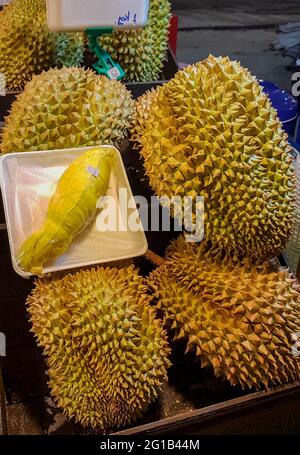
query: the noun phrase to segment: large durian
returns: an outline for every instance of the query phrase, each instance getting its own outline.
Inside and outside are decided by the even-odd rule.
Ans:
[[[276,112],[255,78],[237,62],[225,58],[209,56],[206,60],[178,72],[176,76],[159,91],[153,102],[150,114],[146,120],[140,140],[142,144],[141,152],[145,162],[145,169],[153,189],[158,197],[191,196],[195,201],[196,196],[204,196],[205,212],[205,234],[207,239],[228,251],[259,258],[273,256],[283,249],[292,228],[294,213],[294,176],[291,151]]]
[[[124,31],[115,31],[110,35],[105,35],[99,39],[99,44],[124,68],[126,80],[130,82],[147,81],[152,81],[158,79],[162,71],[168,45],[168,40],[171,6],[169,0],[150,0],[149,5],[149,12],[147,25],[142,28]]]
[[[39,279],[27,302],[27,307],[31,317],[32,329],[39,344],[43,349],[48,367],[49,383],[52,394],[58,406],[62,408],[68,417],[73,417],[83,425],[103,430],[126,425],[136,419],[156,397],[166,379],[166,370],[169,366],[168,356],[169,352],[165,333],[150,304],[151,299],[148,295],[144,280],[133,266],[125,268],[99,268],[66,275],[62,278]]]
[[[53,69],[34,77],[26,86],[24,92],[19,95],[12,107],[10,114],[6,120],[6,125],[3,131],[0,149],[2,153],[56,149],[105,144],[116,144],[126,136],[131,124],[134,113],[134,102],[130,93],[123,84],[117,81],[112,81],[105,77],[97,75],[93,71],[80,68],[64,68],[59,70]]]
[[[45,0],[14,0],[0,12],[0,73],[4,73],[6,77],[7,90],[21,90],[27,81],[31,80],[32,75],[41,73],[42,70],[46,70],[51,67],[64,65],[69,66],[75,66],[80,64],[83,59],[84,45],[83,34],[74,33],[72,34],[58,34],[50,32],[47,26],[46,15],[46,4]]]
[[[187,243],[182,236],[169,249],[166,261],[152,273],[149,283],[157,302],[157,307],[163,312],[165,324],[170,328],[174,339],[184,339],[187,346],[186,351],[193,351],[202,366],[212,366],[216,376],[224,377],[233,385],[239,384],[243,387],[255,388],[266,387],[299,379],[299,359],[293,356],[293,332],[300,332],[300,298],[299,287],[291,277],[287,270],[280,270],[268,262],[256,265],[245,259],[240,263],[236,257],[231,257],[207,242],[195,243]]]

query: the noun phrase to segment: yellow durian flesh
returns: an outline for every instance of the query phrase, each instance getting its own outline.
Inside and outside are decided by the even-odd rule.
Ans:
[[[36,274],[41,273],[45,263],[58,257],[66,251],[76,236],[94,219],[97,209],[96,205],[100,196],[105,195],[108,189],[110,175],[114,160],[114,151],[106,148],[96,147],[86,152],[78,158],[74,160],[59,179],[55,193],[49,202],[46,219],[40,230],[32,234],[23,244],[18,252],[17,262],[23,270]]]
[[[299,359],[292,354],[292,333],[300,331],[300,298],[299,287],[286,270],[279,270],[268,262],[258,265],[246,260],[239,262],[238,258],[228,255],[208,242],[197,244],[186,243],[181,236],[170,248],[165,263],[154,271],[150,277],[149,284],[154,294],[157,306],[162,312],[166,326],[170,328],[174,340],[183,339],[186,345],[186,351],[193,352],[201,366],[211,366],[216,376],[227,379],[232,385],[239,385],[243,388],[260,388],[294,381],[300,378]]]

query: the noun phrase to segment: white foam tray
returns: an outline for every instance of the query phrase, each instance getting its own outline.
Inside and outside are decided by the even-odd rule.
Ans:
[[[23,271],[18,265],[16,259],[17,251],[25,240],[42,225],[45,219],[49,200],[54,192],[59,178],[72,161],[91,147],[35,152],[12,153],[2,156],[0,163],[0,180],[11,254],[14,269],[20,276],[29,278],[31,274]],[[136,257],[144,254],[148,247],[146,237],[142,228],[135,232],[128,230],[117,230],[113,232],[104,232],[98,228],[100,215],[98,214],[94,221],[78,236],[74,240],[66,253],[54,261],[47,263],[42,273],[47,273]],[[117,209],[119,209],[119,189],[125,188],[127,192],[127,200],[133,196],[120,153],[116,148],[107,145],[107,148],[114,149],[116,156],[114,168],[111,174],[108,195],[114,198]],[[128,208],[128,218],[124,220],[125,212],[118,214],[116,221],[120,221],[119,225],[127,226],[129,217],[138,218],[138,211],[135,203],[133,208]]]
[[[47,0],[47,11],[48,25],[51,31],[58,32],[81,31],[87,28],[102,27],[111,27],[119,29],[126,28],[133,28],[140,27],[146,24],[147,20],[149,4],[149,0],[54,0]]]

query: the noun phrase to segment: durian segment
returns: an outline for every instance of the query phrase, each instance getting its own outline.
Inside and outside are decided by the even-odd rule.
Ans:
[[[48,261],[53,260],[65,253],[75,237],[85,229],[93,220],[96,214],[98,199],[106,194],[109,186],[109,181],[115,157],[114,150],[98,147],[89,150],[74,160],[59,179],[55,192],[49,203],[46,218],[41,228],[30,236],[22,245],[18,252],[17,262],[23,270],[36,274],[41,274],[44,266]]]
[[[34,77],[26,86],[24,92],[19,95],[13,105],[2,134],[2,142],[0,146],[1,153],[58,149],[107,144],[116,144],[127,135],[133,119],[134,111],[134,102],[130,93],[123,84],[117,81],[112,81],[103,76],[99,76],[90,70],[79,68],[64,68],[59,70],[53,69]]]
[[[169,0],[150,0],[149,5],[149,12],[147,25],[139,29],[123,31],[114,31],[112,35],[104,35],[99,40],[100,45],[124,68],[126,80],[130,82],[150,82],[158,79],[162,71],[168,45],[169,26],[171,14],[170,15],[171,6]]]
[[[158,197],[191,196],[204,196],[205,210],[204,222],[206,239],[231,252],[258,258],[274,256],[283,249],[291,232],[294,215],[294,174],[290,147],[275,110],[254,77],[236,61],[231,61],[227,58],[209,56],[206,60],[178,72],[176,76],[160,90],[154,100],[140,140],[142,146],[141,153],[145,162],[145,169],[153,189]]]
[[[133,149],[140,149],[140,141],[142,136],[146,121],[150,115],[152,105],[157,94],[161,87],[155,88],[157,89],[152,88],[152,89],[147,91],[136,100],[135,107],[135,113],[133,125],[130,132],[131,134],[130,139],[133,143]]]
[[[32,328],[38,343],[43,349],[48,366],[49,384],[54,400],[64,411],[69,418],[73,417],[83,425],[106,431],[111,428],[123,426],[135,420],[157,396],[167,378],[166,370],[170,365],[168,358],[169,352],[165,333],[150,304],[151,298],[147,293],[145,282],[133,265],[124,269],[108,268],[99,268],[66,275],[62,278],[44,279],[37,280],[35,288],[27,301],[27,307],[31,317]]]
[[[216,376],[225,378],[233,385],[240,385],[244,388],[254,388],[267,387],[277,384],[282,384],[299,379],[300,375],[299,364],[300,359],[292,355],[292,334],[300,330],[300,298],[299,287],[291,277],[287,270],[279,270],[268,262],[258,265],[245,260],[241,263],[234,257],[227,255],[219,249],[211,246],[209,242],[187,243],[181,236],[169,249],[166,262],[152,273],[149,283],[157,302],[157,307],[163,312],[165,325],[171,328],[174,340],[182,338],[186,341],[186,352],[192,351],[203,366],[211,365]]]
[[[71,66],[77,66],[83,61],[84,45],[83,34],[74,33],[66,34],[58,34],[50,32],[47,26],[46,15],[46,4],[45,0],[14,0],[0,12],[0,73],[4,73],[6,77],[7,90],[22,90],[27,81],[31,80],[33,75],[41,73],[42,70],[47,70],[51,67],[64,65]]]

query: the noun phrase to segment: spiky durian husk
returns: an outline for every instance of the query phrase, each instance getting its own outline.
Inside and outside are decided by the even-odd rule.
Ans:
[[[205,210],[205,234],[207,239],[229,251],[258,258],[274,256],[283,249],[292,228],[294,212],[294,175],[291,156],[286,134],[283,130],[274,108],[254,77],[236,61],[210,56],[205,60],[181,71],[160,90],[154,102],[141,139],[145,168],[153,189],[158,196],[192,196],[204,196]]]
[[[158,92],[160,88],[158,88],[149,90],[144,94],[137,99],[135,105],[135,113],[134,117],[133,126],[131,129],[131,134],[130,138],[133,143],[133,147],[136,149],[140,149],[140,141],[144,127],[145,123],[149,116],[154,99]]]
[[[82,62],[84,58],[84,49],[85,45],[84,40],[84,34],[80,33],[63,33],[57,35],[55,54],[55,62],[56,66],[61,67],[63,66],[68,67],[75,67],[79,66]]]
[[[245,259],[241,264],[235,257],[230,257],[217,248],[212,247],[208,242],[203,242],[199,245],[188,243],[181,237],[170,248],[166,262],[151,274],[150,285],[157,300],[157,307],[163,311],[165,324],[171,328],[174,339],[186,339],[187,351],[193,351],[203,366],[212,365],[216,376],[224,377],[233,385],[239,384],[243,387],[266,387],[299,379],[299,361],[292,353],[293,342],[290,334],[300,330],[300,299],[299,288],[286,270],[278,270],[268,262],[256,265]]]
[[[170,18],[170,10],[171,8],[169,0],[150,0],[149,9],[148,21],[146,26],[140,29],[123,31],[114,31],[112,35],[106,35],[100,38],[99,43],[124,69],[126,80],[130,82],[145,81],[152,81],[158,78],[162,70],[168,44],[168,37]]]
[[[64,68],[60,70],[53,69],[34,77],[26,86],[24,92],[20,94],[14,103],[3,130],[2,139],[0,150],[5,153],[78,147],[83,146],[107,144],[116,144],[126,136],[131,124],[134,113],[134,103],[130,93],[123,84],[117,81],[112,81],[103,76],[99,76],[90,70],[86,70],[82,68]]]
[[[53,66],[68,64],[79,65],[83,59],[83,55],[84,47],[82,34],[58,34],[50,32],[47,26],[46,15],[46,4],[45,0],[14,0],[0,12],[0,72],[5,73],[7,84],[7,90],[21,90],[27,81],[31,80],[33,74],[39,74],[42,70],[46,70]]]
[[[155,311],[150,305],[151,297],[147,296],[145,282],[134,267],[131,266],[125,269],[109,268],[99,268],[80,272],[56,279],[39,279],[34,290],[27,300],[27,305],[37,342],[43,349],[48,366],[49,384],[53,396],[58,406],[62,407],[66,414],[84,425],[103,430],[124,425],[136,419],[156,397],[167,377],[166,370],[169,366],[168,356],[169,352],[165,333],[161,326],[161,322],[155,317]]]

